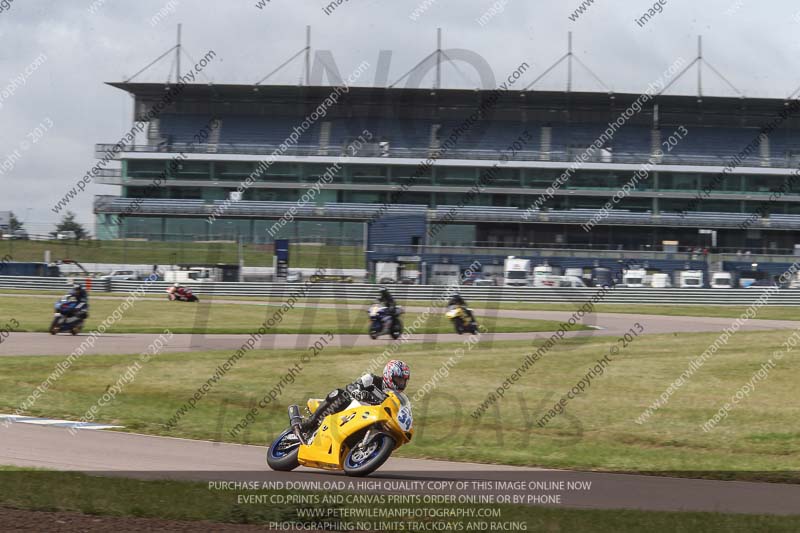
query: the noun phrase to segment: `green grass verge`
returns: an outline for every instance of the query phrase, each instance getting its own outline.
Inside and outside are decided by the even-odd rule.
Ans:
[[[680,305],[600,304],[595,306],[595,311],[599,313],[621,313],[678,316],[687,316],[733,318],[739,317],[747,310],[748,306]],[[789,320],[800,320],[800,308],[796,306],[764,306],[757,310],[757,319]],[[556,305],[515,303],[503,308],[518,310],[529,310],[574,311],[583,304],[554,304]]]
[[[616,313],[673,316],[687,316],[733,318],[741,316],[749,306],[705,305],[674,305],[620,304],[596,304],[595,313]],[[573,312],[583,305],[583,302],[562,304],[511,302],[488,302],[472,300],[468,302],[471,308],[480,311],[487,312],[498,309],[511,310],[558,311]],[[800,306],[773,306],[762,306],[757,312],[756,319],[789,320],[800,320]],[[400,302],[406,306],[429,305],[430,302],[422,300],[409,300]]]
[[[748,306],[694,305],[648,305],[614,304],[597,304],[594,309],[599,313],[616,313],[673,316],[686,316],[735,318],[744,314]],[[473,300],[468,303],[477,313],[488,314],[495,310],[561,311],[572,312],[580,307],[582,303],[548,304],[513,302],[488,302]],[[755,318],[777,320],[800,320],[800,309],[796,306],[764,306],[759,309]],[[251,303],[283,303],[286,298],[254,296],[225,296],[217,295],[212,298],[219,300],[234,300]],[[11,294],[15,296],[34,295],[48,295],[59,296],[65,293],[65,290],[53,291],[33,291],[2,288],[0,293]],[[363,300],[330,299],[320,299],[317,303],[366,306],[367,302]],[[431,300],[401,300],[400,304],[409,307],[427,307],[431,305]],[[129,295],[126,293],[116,293],[94,292],[94,296],[124,299]],[[153,299],[164,299],[162,295],[150,294],[143,297]]]
[[[302,522],[297,513],[298,506],[278,503],[239,504],[239,495],[278,495],[286,492],[252,491],[224,491],[210,490],[207,483],[172,481],[148,481],[111,477],[91,476],[77,473],[7,469],[0,468],[0,505],[23,509],[50,511],[75,511],[92,515],[129,516],[188,521],[204,520],[219,523],[244,523],[263,524],[286,521]],[[800,529],[800,517],[751,515],[691,512],[687,513],[620,510],[581,510],[557,508],[492,505],[491,509],[499,509],[501,518],[479,520],[525,524],[528,531],[574,531],[608,533],[623,531],[661,531],[684,532],[712,531],[747,532],[793,532]],[[431,519],[439,523],[462,524],[462,529],[448,529],[466,531],[470,518]],[[443,505],[423,505],[413,507],[441,509]],[[409,518],[395,520],[401,522],[426,520]],[[338,508],[354,509],[361,506],[346,505]],[[479,508],[473,505],[459,505],[458,508]],[[403,508],[396,504],[389,508]]]
[[[239,260],[237,243],[231,242],[191,242],[127,241],[18,241],[2,240],[0,244],[0,257],[9,255],[17,262],[41,262],[49,249],[53,260],[72,259],[84,264],[97,263],[142,264],[175,264],[194,263],[198,264],[219,263],[238,264]],[[361,246],[311,245],[295,244],[290,247],[290,268],[313,268],[324,266],[331,268],[365,268],[364,250]],[[273,263],[273,245],[246,244],[242,248],[245,265],[271,267]]]
[[[443,371],[443,365],[463,344],[405,344],[393,356],[407,361],[412,369],[411,396],[438,372],[436,388],[414,405],[417,434],[411,444],[397,451],[404,456],[506,464],[632,472],[689,472],[698,477],[800,481],[800,426],[796,406],[796,384],[800,361],[794,354],[784,357],[715,430],[705,433],[700,427],[744,384],[788,337],[788,331],[740,332],[701,367],[645,424],[633,422],[716,338],[715,334],[643,335],[619,354],[589,388],[568,403],[566,411],[541,428],[535,424],[557,400],[574,386],[616,342],[612,337],[565,338],[532,366],[512,388],[477,421],[469,415],[515,370],[532,347],[527,343],[482,341]],[[369,361],[385,349],[385,345],[344,349],[328,347],[304,365],[301,374],[242,432],[230,432],[253,406],[273,389],[306,350],[249,351],[171,431],[166,430],[167,422],[232,353],[228,352],[164,353],[149,361],[112,404],[99,410],[98,419],[136,432],[264,445],[286,425],[286,405],[319,396],[362,375]],[[81,359],[38,400],[29,414],[77,420],[126,370],[134,356],[94,356]],[[62,359],[53,357],[4,357],[0,359],[0,412],[15,409]]]
[[[274,306],[258,307],[235,304],[215,304],[171,302],[163,298],[156,300],[143,298],[128,309],[109,331],[113,333],[161,333],[166,327],[174,333],[186,333],[203,332],[207,333],[248,334],[254,332],[280,308]],[[368,328],[368,317],[365,309],[344,308],[338,309],[324,308],[308,305],[287,311],[282,321],[272,329],[270,333],[322,333],[332,331],[342,334],[365,334]],[[46,332],[52,319],[53,302],[43,298],[1,296],[0,301],[0,317],[15,318],[19,323],[18,331]],[[484,317],[480,323],[492,332],[530,332],[555,331],[558,327],[558,321]],[[86,331],[92,331],[120,307],[122,300],[90,299],[90,317],[84,327]],[[416,332],[421,333],[453,333],[453,327],[443,315],[443,309],[431,316]],[[411,325],[419,315],[415,313],[405,313],[402,318],[405,325]]]

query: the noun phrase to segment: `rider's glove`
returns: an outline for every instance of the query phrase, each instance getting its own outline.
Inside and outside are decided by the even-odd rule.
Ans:
[[[371,374],[367,373],[359,378],[356,382],[363,388],[368,388],[372,386],[374,382],[373,377]]]

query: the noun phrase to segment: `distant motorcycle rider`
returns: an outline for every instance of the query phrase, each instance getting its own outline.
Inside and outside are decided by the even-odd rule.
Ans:
[[[389,327],[397,320],[398,314],[397,304],[394,298],[386,287],[381,287],[377,301],[386,308],[387,314],[386,321],[389,321]]]
[[[410,367],[401,360],[390,360],[386,365],[381,376],[376,376],[372,374],[365,374],[343,389],[336,389],[330,392],[308,420],[304,421],[300,427],[301,431],[307,434],[313,433],[319,426],[322,420],[328,415],[339,412],[345,409],[353,399],[373,405],[379,405],[385,398],[385,391],[390,390],[400,392],[404,391],[410,378]]]
[[[381,287],[378,299],[378,301],[382,304],[393,314],[396,307],[396,302],[393,297],[389,291],[386,287]]]
[[[74,297],[78,303],[77,304],[73,313],[83,319],[88,318],[88,294],[79,282],[75,282],[72,287],[69,296]]]
[[[458,306],[462,307],[464,311],[469,317],[471,321],[475,320],[472,312],[467,306],[466,302],[463,298],[459,293],[454,293],[450,298],[447,305],[450,306]]]
[[[176,282],[173,286],[169,292],[172,296],[176,298],[180,296],[185,298],[188,297],[187,289],[180,284]]]

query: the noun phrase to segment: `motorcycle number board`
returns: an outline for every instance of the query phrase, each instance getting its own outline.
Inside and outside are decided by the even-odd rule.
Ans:
[[[412,415],[410,407],[402,407],[398,413],[398,421],[401,427],[405,431],[409,431],[412,425]]]

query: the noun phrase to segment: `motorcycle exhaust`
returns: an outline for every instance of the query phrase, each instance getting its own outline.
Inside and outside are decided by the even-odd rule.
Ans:
[[[290,405],[288,408],[288,413],[290,421],[290,426],[294,434],[302,444],[307,444],[306,440],[303,437],[301,429],[302,420],[303,420],[299,410],[299,405]]]

